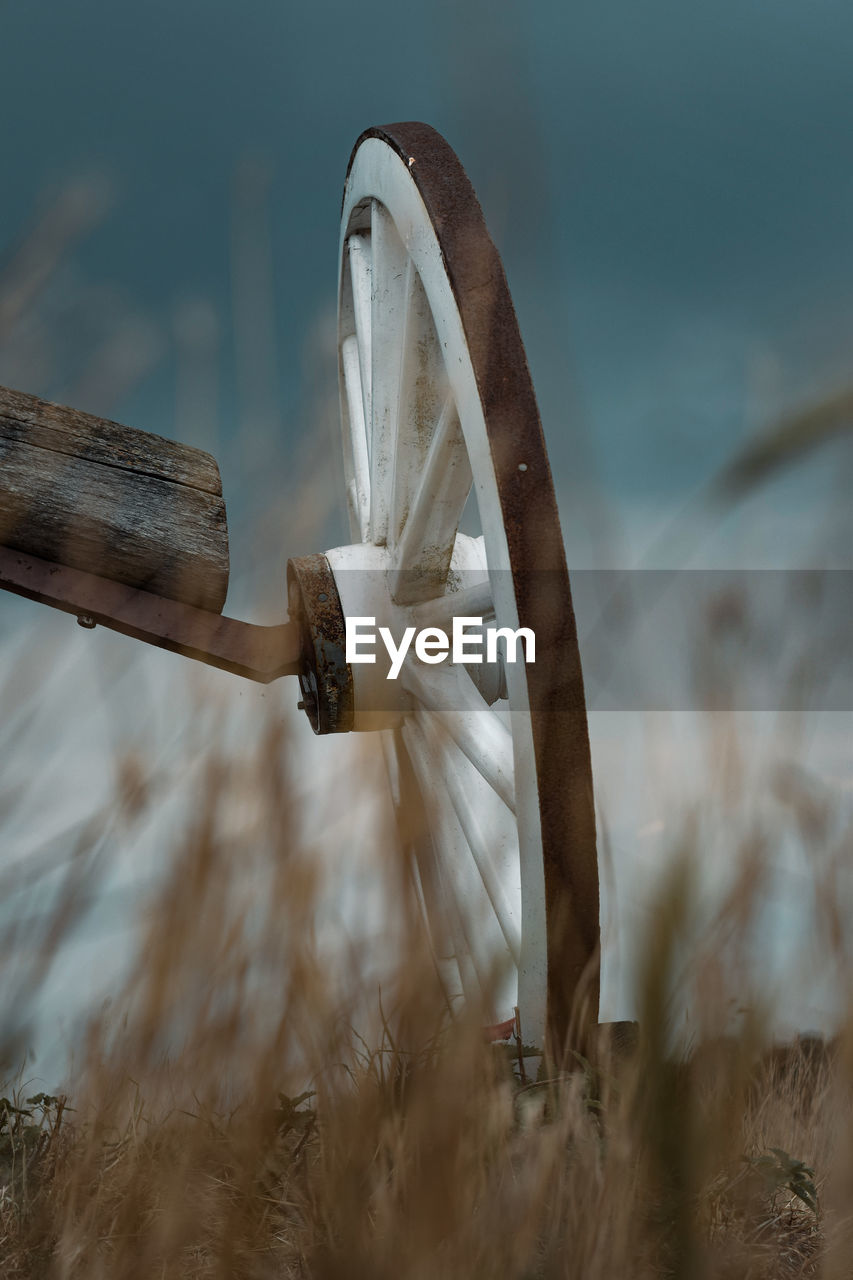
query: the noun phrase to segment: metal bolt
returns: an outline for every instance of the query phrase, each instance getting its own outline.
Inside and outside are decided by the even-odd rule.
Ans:
[[[527,464],[522,462],[518,466],[518,470],[522,472],[527,472],[528,468]]]
[[[78,625],[86,629],[91,629],[95,628],[96,624],[95,620],[90,615],[84,614],[78,616],[77,619]]]

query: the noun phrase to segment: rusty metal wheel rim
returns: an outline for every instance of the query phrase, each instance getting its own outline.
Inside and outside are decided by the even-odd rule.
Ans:
[[[405,123],[370,129],[360,137],[352,153],[345,190],[341,241],[342,283],[342,402],[349,501],[354,540],[378,549],[391,544],[387,511],[375,521],[361,490],[372,460],[352,456],[359,446],[354,424],[353,376],[362,392],[362,410],[372,429],[374,408],[365,390],[372,375],[365,365],[361,344],[352,342],[356,326],[346,308],[357,309],[358,297],[346,280],[353,253],[362,253],[393,202],[383,186],[385,170],[394,176],[387,191],[415,192],[437,243],[475,380],[488,452],[488,468],[481,453],[471,469],[482,471],[502,527],[504,542],[493,533],[488,569],[504,569],[512,589],[503,611],[537,634],[537,661],[510,680],[511,714],[527,716],[527,729],[512,730],[516,769],[532,780],[536,815],[519,816],[521,858],[538,862],[544,906],[544,939],[530,941],[531,973],[520,963],[518,1001],[523,1039],[541,1042],[547,1028],[552,1050],[558,1052],[569,1036],[598,1019],[599,902],[591,768],[583,685],[568,575],[553,486],[536,402],[505,274],[469,180],[450,146],[429,125]],[[420,263],[419,224],[390,209],[392,223],[412,260]],[[386,730],[392,756],[399,751],[408,729]],[[333,569],[340,570],[348,561],[329,553]],[[418,788],[425,790],[423,767]],[[434,316],[437,333],[443,319]]]

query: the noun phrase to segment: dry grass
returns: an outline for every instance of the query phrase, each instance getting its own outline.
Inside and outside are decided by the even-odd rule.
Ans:
[[[843,1276],[849,1274],[853,1038],[767,1049],[758,1015],[747,1015],[737,1037],[713,1034],[727,1000],[717,948],[694,967],[706,1014],[702,1045],[688,1059],[672,1053],[666,1008],[688,877],[682,869],[669,882],[645,956],[639,1038],[603,1036],[595,1065],[569,1055],[562,1069],[550,1064],[539,1082],[520,1083],[509,1049],[484,1043],[477,1014],[450,1024],[416,928],[402,920],[410,942],[383,986],[381,1017],[364,956],[351,955],[346,985],[325,962],[311,926],[318,887],[314,852],[293,839],[298,820],[287,773],[288,743],[279,725],[270,722],[242,769],[211,758],[193,806],[198,818],[181,842],[148,924],[138,966],[110,1017],[93,1020],[68,1099],[18,1093],[4,1104],[0,1206],[0,1275],[65,1277],[401,1277],[732,1277]],[[235,834],[228,807],[240,797],[246,768],[259,778],[249,840]],[[746,928],[756,879],[749,871],[726,906],[731,918]],[[358,1020],[381,1029],[370,1043],[357,1035]]]

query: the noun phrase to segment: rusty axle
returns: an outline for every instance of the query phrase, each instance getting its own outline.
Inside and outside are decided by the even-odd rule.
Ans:
[[[270,626],[247,623],[17,551],[0,546],[0,588],[72,614],[88,626],[98,623],[112,630],[264,684],[286,675],[302,672],[300,627],[292,622]]]

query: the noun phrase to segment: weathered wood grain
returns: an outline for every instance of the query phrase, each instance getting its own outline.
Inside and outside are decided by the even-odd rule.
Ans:
[[[208,454],[142,432],[0,388],[0,545],[215,612],[222,611],[227,591],[229,569],[227,523],[217,464]]]
[[[26,443],[93,462],[155,477],[194,488],[221,497],[222,489],[218,465],[212,456],[202,451],[135,428],[129,427],[64,406],[53,404],[27,394],[0,387],[0,438]]]

